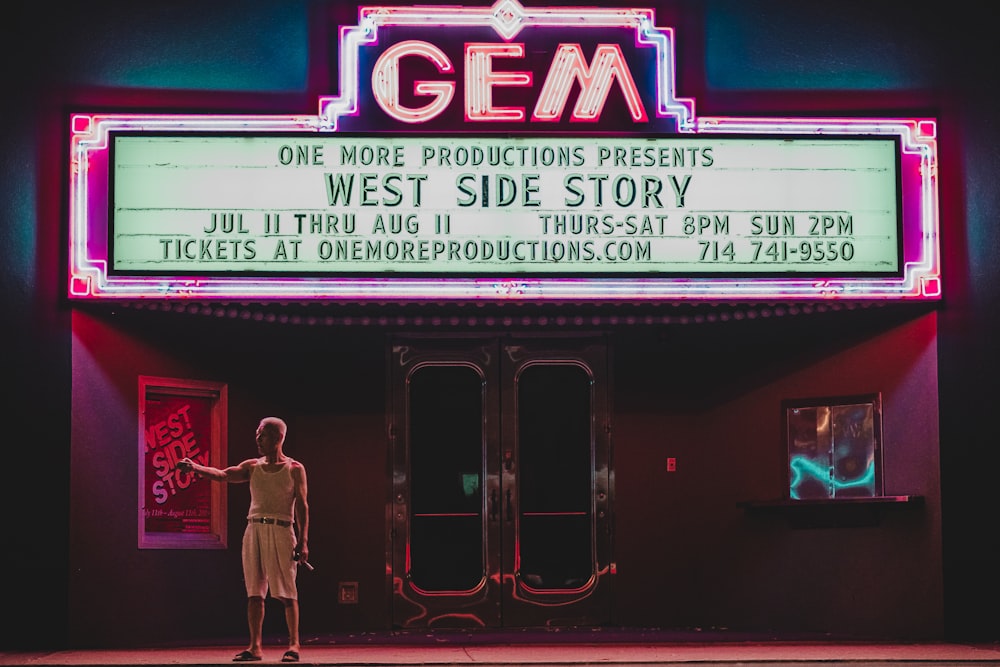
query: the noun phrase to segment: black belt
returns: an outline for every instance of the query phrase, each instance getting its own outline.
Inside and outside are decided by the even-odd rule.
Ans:
[[[291,527],[291,522],[289,521],[267,517],[254,517],[247,520],[252,523],[271,524],[275,524],[282,527]]]

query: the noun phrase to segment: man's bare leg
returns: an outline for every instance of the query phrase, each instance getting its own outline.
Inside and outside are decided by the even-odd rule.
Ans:
[[[289,635],[288,650],[298,652],[300,649],[299,624],[299,608],[298,601],[294,599],[280,598],[284,606],[285,616]]]
[[[255,656],[262,656],[263,652],[262,641],[262,630],[265,610],[264,599],[258,596],[252,596],[248,598],[247,615],[250,638],[249,646],[247,650]]]

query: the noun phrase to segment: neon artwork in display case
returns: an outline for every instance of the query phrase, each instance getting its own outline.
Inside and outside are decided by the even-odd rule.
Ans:
[[[70,120],[70,297],[81,299],[495,300],[618,301],[893,299],[940,299],[936,122],[925,118],[777,118],[697,117],[693,100],[676,97],[673,29],[656,27],[652,9],[530,8],[504,0],[489,7],[360,7],[358,24],[339,30],[339,96],[321,97],[317,115],[73,114]],[[549,52],[545,58],[525,58],[543,42]]]

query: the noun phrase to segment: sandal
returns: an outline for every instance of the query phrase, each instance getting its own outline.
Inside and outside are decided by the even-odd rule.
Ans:
[[[234,662],[241,662],[260,661],[262,660],[262,656],[255,655],[255,654],[248,650],[244,650],[234,656],[232,660]]]
[[[284,662],[298,662],[300,657],[298,651],[290,649],[283,654],[281,661]]]

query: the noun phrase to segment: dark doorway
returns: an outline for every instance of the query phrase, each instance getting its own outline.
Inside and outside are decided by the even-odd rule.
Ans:
[[[523,627],[553,625],[601,625],[610,620],[611,522],[611,484],[607,365],[607,348],[603,339],[497,338],[462,339],[400,338],[392,342],[392,494],[391,561],[394,625],[398,627]]]

